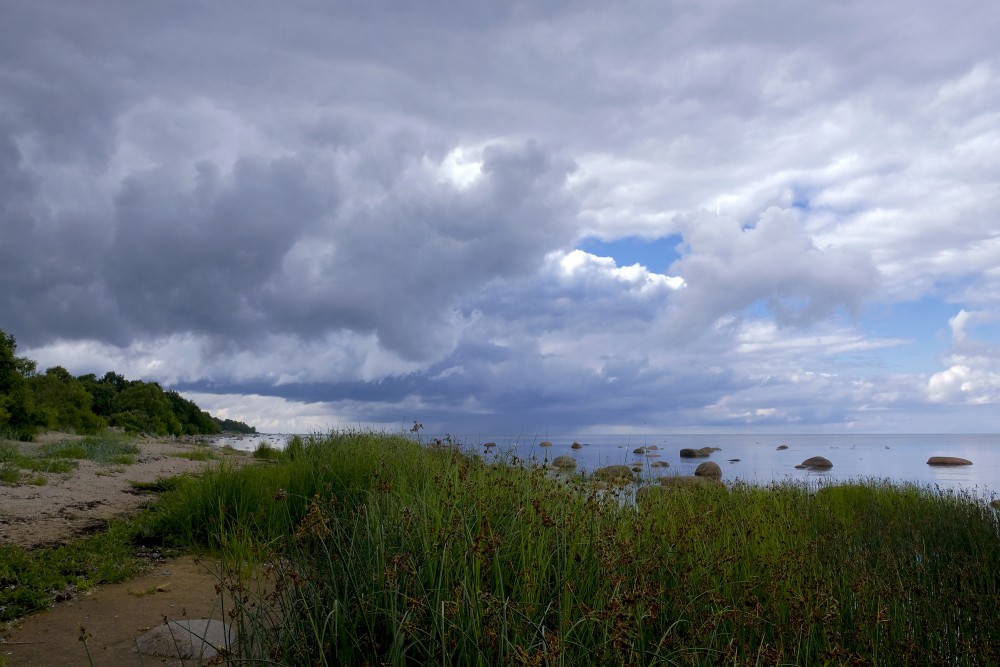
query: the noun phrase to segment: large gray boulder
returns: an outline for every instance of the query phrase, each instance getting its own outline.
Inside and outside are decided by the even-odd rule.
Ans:
[[[236,639],[236,632],[221,621],[205,619],[172,621],[154,628],[137,638],[135,651],[141,654],[167,658],[210,660],[216,657],[220,650],[234,643]]]
[[[799,469],[823,470],[831,468],[833,466],[832,462],[825,458],[820,456],[815,456],[807,459],[795,467]]]
[[[707,461],[698,465],[694,474],[699,477],[705,477],[718,480],[721,479],[722,473],[720,466],[716,462]]]
[[[945,456],[933,456],[928,459],[927,464],[934,466],[953,466],[972,465],[972,462],[964,458]]]

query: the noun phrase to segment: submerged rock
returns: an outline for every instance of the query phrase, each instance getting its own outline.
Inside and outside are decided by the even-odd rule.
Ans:
[[[633,450],[634,455],[635,454],[643,454],[646,452],[646,448],[640,447]]]
[[[820,456],[815,456],[807,459],[795,467],[798,469],[828,469],[833,467],[832,462],[825,458]]]
[[[664,468],[669,467],[669,463],[665,461],[655,461],[651,462],[650,466],[654,468]]]
[[[953,466],[972,465],[972,462],[964,458],[945,456],[933,456],[928,459],[927,464],[934,466]]]
[[[780,445],[775,449],[779,451],[783,450],[787,450],[789,448],[788,445]]]
[[[552,447],[553,443],[549,441],[543,441],[539,443],[540,448],[541,447]]]

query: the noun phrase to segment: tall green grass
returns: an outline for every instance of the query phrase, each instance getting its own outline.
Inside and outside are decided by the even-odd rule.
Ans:
[[[817,488],[791,485],[662,489],[630,502],[634,489],[602,491],[583,478],[567,481],[509,462],[486,463],[449,447],[423,447],[403,437],[352,432],[290,442],[280,463],[234,469],[224,464],[165,496],[148,530],[221,550],[235,566],[226,585],[243,603],[235,613],[242,634],[232,664],[284,664],[499,665],[653,665],[996,664],[1000,659],[1000,617],[994,610],[1000,591],[1000,531],[994,510],[977,498],[879,482]],[[250,594],[250,576],[267,582],[266,593]],[[246,563],[264,563],[264,570],[246,568]]]

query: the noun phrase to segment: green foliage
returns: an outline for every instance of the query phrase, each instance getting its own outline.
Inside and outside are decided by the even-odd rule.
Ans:
[[[285,452],[272,446],[265,442],[260,442],[257,446],[252,454],[254,458],[264,460],[277,461],[286,457]]]
[[[91,396],[93,413],[107,420],[114,414],[113,409],[114,399],[121,390],[128,386],[128,382],[120,375],[110,372],[99,380],[92,374],[84,375],[77,378]]]
[[[28,471],[36,473],[42,473],[61,474],[69,472],[76,468],[77,462],[63,459],[44,456],[29,456],[22,453],[16,445],[0,445],[0,483],[15,485],[22,482],[22,471]],[[33,479],[38,479],[36,475]]]
[[[34,395],[37,408],[44,414],[46,428],[79,433],[94,433],[106,427],[106,421],[94,413],[91,406],[92,400],[83,383],[75,378],[62,367],[54,367],[46,370],[45,374],[31,377],[28,381]]]
[[[208,413],[203,411],[193,402],[182,397],[176,391],[168,391],[164,394],[170,403],[172,411],[180,423],[183,433],[191,435],[200,434],[213,434],[218,433],[220,429],[216,422]]]
[[[256,434],[257,432],[256,428],[243,422],[230,419],[225,419],[213,418],[213,419],[217,426],[219,431],[233,433]]]
[[[98,433],[108,425],[117,426],[131,433],[144,433],[160,435],[214,434],[223,429],[255,433],[256,429],[245,424],[229,420],[219,421],[174,391],[164,392],[157,383],[127,380],[120,374],[109,372],[99,379],[92,373],[75,378],[64,368],[56,366],[39,375],[34,361],[16,356],[16,342],[14,337],[0,330],[0,437],[31,441],[40,429],[53,429],[86,434]]]
[[[113,403],[114,414],[112,418],[112,425],[119,426],[130,432],[140,432],[161,435],[171,435],[178,436],[183,434],[183,428],[180,421],[173,412],[171,402],[158,384],[136,381],[117,394]]]
[[[28,379],[34,374],[36,365],[34,361],[16,356],[16,339],[0,329],[0,432],[5,432],[17,439],[27,441],[33,439],[39,428],[45,426],[46,416],[37,409],[33,394],[28,384]]]
[[[145,567],[143,561],[136,557],[132,543],[136,533],[132,524],[125,522],[112,522],[107,532],[96,534],[65,546],[29,551],[13,545],[0,546],[0,621],[8,621],[52,605],[57,597],[68,592],[85,591],[100,583],[120,582],[141,572]]]
[[[22,474],[19,468],[9,463],[3,463],[0,467],[0,484],[11,485],[17,485],[20,481]]]
[[[104,464],[131,464],[136,462],[140,449],[136,443],[129,437],[106,433],[96,436],[91,436],[81,440],[65,441],[43,445],[40,449],[40,453],[44,456],[54,458],[83,459],[91,460]]]
[[[190,482],[192,478],[188,475],[174,475],[176,476],[162,477],[158,478],[152,482],[129,481],[133,490],[145,493],[161,493],[175,490]]]

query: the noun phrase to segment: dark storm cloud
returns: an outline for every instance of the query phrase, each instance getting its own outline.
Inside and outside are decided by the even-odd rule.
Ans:
[[[505,419],[572,424],[649,421],[664,423],[841,422],[852,408],[916,391],[927,379],[894,377],[870,384],[812,373],[830,356],[887,345],[858,330],[866,304],[941,294],[987,313],[997,309],[996,220],[997,13],[990,3],[734,1],[324,3],[294,2],[39,2],[0,5],[0,326],[17,334],[21,345],[197,387],[323,401],[330,413],[392,423],[403,405],[443,420]],[[603,239],[683,236],[680,258],[665,276],[572,249],[585,233]],[[992,388],[991,362],[958,350],[931,393],[957,401],[965,384]]]
[[[123,184],[116,200],[114,240],[108,252],[106,282],[120,308],[126,324],[156,335],[185,331],[239,338],[253,334],[253,327],[269,328],[267,313],[261,308],[260,293],[271,276],[280,269],[283,257],[305,231],[319,224],[319,219],[336,207],[337,185],[333,179],[318,184],[302,160],[291,158],[271,160],[240,158],[229,175],[223,175],[213,163],[199,163],[193,183],[183,183],[166,169],[153,169],[130,176]]]

